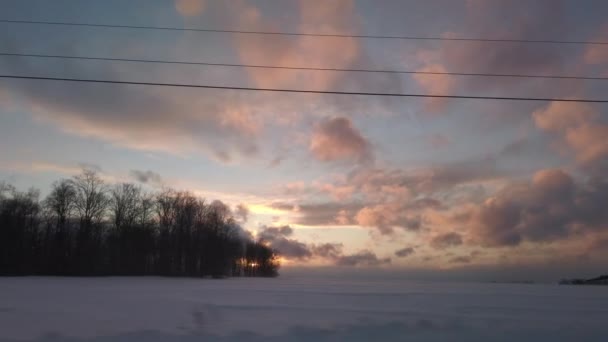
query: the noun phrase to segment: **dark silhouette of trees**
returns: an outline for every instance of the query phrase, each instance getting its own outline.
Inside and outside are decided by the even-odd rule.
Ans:
[[[22,193],[6,183],[0,183],[0,275],[91,275],[151,275],[200,277],[255,276],[276,276],[279,265],[276,253],[264,244],[254,241],[236,222],[229,207],[219,201],[208,203],[188,192],[165,189],[155,194],[147,193],[137,185],[126,183],[109,186],[93,170],[84,170],[80,175],[53,183],[49,194],[43,201],[39,201],[39,192],[33,189]]]
[[[0,208],[0,248],[0,269],[6,269],[8,273],[28,273],[34,271],[39,262],[34,258],[40,249],[39,236],[39,217],[40,207],[38,203],[38,199],[39,193],[35,190],[31,189],[26,192],[20,192],[10,186],[2,185],[0,191],[0,199],[2,200]]]
[[[43,269],[52,274],[63,275],[70,274],[73,270],[70,269],[73,250],[72,237],[72,230],[76,227],[73,223],[72,215],[75,210],[75,206],[76,192],[71,181],[67,179],[63,179],[53,184],[50,192],[43,204],[47,214],[45,220],[45,239],[43,243],[45,247],[45,258],[48,262]]]

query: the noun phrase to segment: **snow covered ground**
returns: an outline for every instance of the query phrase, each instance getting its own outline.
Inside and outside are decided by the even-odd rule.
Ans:
[[[80,341],[103,342],[126,341],[336,341],[394,341],[608,341],[608,287],[542,285],[399,281],[307,278],[300,276],[283,276],[275,279],[228,279],[224,280],[156,278],[56,278],[48,277],[0,278],[0,341]]]

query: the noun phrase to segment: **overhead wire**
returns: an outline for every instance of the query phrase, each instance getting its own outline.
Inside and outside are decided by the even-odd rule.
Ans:
[[[109,84],[171,87],[209,89],[268,92],[293,93],[321,94],[336,95],[367,96],[396,97],[425,98],[461,99],[484,100],[526,101],[561,102],[598,103],[608,103],[608,100],[594,99],[547,98],[539,97],[515,97],[493,96],[455,95],[425,94],[373,92],[356,92],[344,91],[322,90],[289,89],[281,88],[269,88],[247,87],[207,85],[192,84],[130,81],[91,79],[77,78],[55,77],[30,76],[22,75],[5,75],[0,75],[0,79],[11,79],[69,82]]]
[[[580,102],[585,103],[608,103],[608,100],[535,97],[484,96],[470,95],[428,94],[373,92],[359,92],[343,91],[245,87],[172,83],[115,80],[19,75],[0,75],[0,79],[14,79],[65,82],[77,82],[107,84],[173,87],[272,92],[370,96],[435,98],[489,100],[526,101]],[[241,34],[327,37],[378,39],[460,41],[565,44],[608,45],[608,42],[598,41],[531,40],[525,39],[468,38],[454,37],[430,37],[408,36],[332,34],[234,30],[194,28],[185,28],[160,26],[120,25],[48,21],[18,20],[0,19],[0,23],[17,24],[30,24],[64,26],[154,30],[184,31]],[[370,73],[440,75],[496,77],[536,78],[557,79],[599,80],[607,80],[608,77],[578,76],[562,75],[538,75],[450,72],[395,70],[325,68],[290,66],[278,66],[247,64],[177,61],[148,59],[78,56],[0,52],[0,56],[89,60],[142,63],[170,64],[272,69]]]
[[[121,62],[163,64],[186,65],[211,66],[265,69],[295,70],[306,71],[354,72],[359,73],[407,74],[464,76],[481,77],[497,77],[520,78],[559,79],[586,80],[608,80],[608,77],[581,76],[559,75],[545,75],[511,74],[479,73],[451,72],[441,72],[427,71],[367,69],[363,68],[329,68],[309,67],[287,66],[278,66],[251,64],[225,63],[182,61],[151,59],[119,58],[107,57],[79,56],[44,54],[18,53],[0,52],[0,56],[58,59]]]
[[[456,41],[510,43],[551,44],[586,45],[608,45],[607,41],[556,40],[548,39],[539,39],[537,40],[531,39],[486,38],[464,37],[428,36],[377,35],[355,34],[316,33],[304,32],[285,32],[267,31],[224,29],[196,28],[188,28],[165,26],[133,25],[108,24],[53,21],[21,20],[0,19],[0,23],[17,24],[27,24],[84,27],[111,28],[147,30],[180,31],[217,33],[222,33],[256,35],[289,36],[325,37],[344,38],[379,39],[405,40]]]

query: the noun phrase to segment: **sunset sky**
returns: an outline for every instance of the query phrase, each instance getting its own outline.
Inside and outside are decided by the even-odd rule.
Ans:
[[[523,275],[570,275],[576,272],[605,273],[608,239],[608,104],[379,97],[313,94],[296,94],[0,79],[0,179],[24,189],[34,185],[44,197],[54,180],[76,174],[84,167],[96,169],[107,182],[137,182],[150,191],[167,186],[191,191],[210,200],[218,199],[231,206],[244,228],[267,240],[284,255],[286,267],[316,266],[430,272],[526,270]],[[339,1],[85,0],[2,1],[0,19],[306,33],[608,42],[608,1],[443,0],[409,1]],[[408,40],[302,36],[280,36],[14,24],[0,23],[0,52],[306,67],[479,73],[608,77],[608,45]],[[589,80],[366,73],[268,69],[31,58],[0,56],[0,74],[312,90],[523,97],[608,99],[608,80]]]

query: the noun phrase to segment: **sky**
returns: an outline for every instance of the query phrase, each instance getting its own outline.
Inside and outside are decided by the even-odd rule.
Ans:
[[[608,142],[608,108],[607,104],[423,98],[402,98],[257,92],[1,79],[0,84],[0,179],[23,189],[33,186],[46,193],[54,180],[75,175],[84,167],[93,168],[108,182],[134,182],[152,190],[166,186],[193,191],[197,195],[229,204],[244,227],[281,252],[285,269],[318,268],[432,274],[487,274],[504,279],[604,274],[608,243]],[[608,3],[600,0],[572,1],[442,0],[415,1],[321,0],[247,1],[178,0],[172,1],[10,0],[2,2],[1,19],[329,34],[491,38],[525,40],[608,41]],[[301,36],[270,36],[218,33],[33,25],[0,23],[1,52],[300,67],[608,77],[608,44],[543,44],[444,40],[440,41]],[[608,81],[598,80],[483,77],[439,75],[364,73],[151,64],[0,56],[0,74],[291,89],[487,96],[607,99]]]

